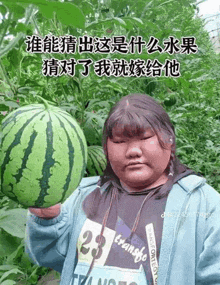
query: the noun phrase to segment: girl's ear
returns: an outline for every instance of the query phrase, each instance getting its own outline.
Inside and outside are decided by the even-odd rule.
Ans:
[[[166,149],[170,149],[171,151],[173,144],[173,140],[172,136],[165,134],[160,132],[158,135],[160,136],[160,139],[163,143]]]

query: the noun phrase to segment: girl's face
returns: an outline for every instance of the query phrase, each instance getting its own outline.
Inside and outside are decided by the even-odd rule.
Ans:
[[[165,169],[167,168],[170,159],[171,151],[171,143],[167,142],[167,149],[163,149],[160,145],[157,136],[149,129],[144,132],[141,136],[129,138],[117,134],[117,130],[113,129],[113,139],[108,138],[107,143],[107,149],[109,161],[114,172],[123,184],[131,191],[139,191],[145,188],[152,188],[165,183],[168,179]],[[135,165],[129,165],[133,163],[140,163]]]

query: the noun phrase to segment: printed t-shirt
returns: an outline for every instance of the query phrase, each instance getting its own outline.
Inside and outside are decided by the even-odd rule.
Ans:
[[[93,268],[84,285],[153,285],[157,284],[157,274],[160,248],[162,235],[163,223],[163,218],[160,216],[164,213],[167,197],[156,200],[155,195],[145,202],[143,206],[137,228],[131,238],[127,240],[130,234],[139,210],[147,194],[151,191],[156,191],[157,194],[161,187],[158,187],[146,190],[140,193],[130,193],[124,189],[117,189],[117,198],[113,201],[103,235],[102,246],[99,251],[96,253],[104,215],[109,207],[111,198],[111,190],[101,195],[96,214],[91,218],[87,218],[79,236],[77,247],[78,262],[72,277],[71,285],[80,285],[84,279],[92,262],[94,256],[97,254]],[[92,203],[91,192],[86,199]],[[98,188],[94,191],[100,191]]]

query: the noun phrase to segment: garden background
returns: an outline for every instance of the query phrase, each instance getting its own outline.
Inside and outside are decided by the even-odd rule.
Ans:
[[[101,175],[103,168],[103,156],[93,150],[101,146],[102,130],[104,122],[112,105],[123,96],[132,93],[142,93],[150,95],[163,105],[170,117],[175,127],[177,139],[177,154],[181,161],[204,176],[210,185],[220,192],[220,61],[220,55],[215,53],[212,47],[208,32],[204,30],[205,21],[198,17],[198,3],[193,0],[152,0],[120,1],[116,0],[88,1],[76,0],[72,1],[20,0],[16,1],[8,0],[0,0],[0,122],[9,113],[17,108],[29,104],[42,102],[38,95],[68,112],[77,119],[84,132],[89,148],[89,163],[85,176]],[[0,201],[0,284],[5,285],[20,284],[47,284],[45,275],[54,275],[48,279],[59,278],[59,274],[54,272],[49,269],[32,264],[24,252],[24,241],[25,225],[27,210],[20,205],[1,194]],[[139,36],[147,43],[152,40],[151,45],[156,38],[160,47],[165,48],[164,41],[179,40],[179,47],[183,37],[194,37],[198,50],[189,54],[175,50],[172,52],[168,44],[166,52],[155,51],[151,52],[145,46],[140,54],[136,51],[125,54],[116,51],[112,53],[78,52],[77,47],[74,53],[27,52],[26,36],[33,36],[39,39],[44,39],[48,35],[49,43],[52,35],[56,37],[70,35],[78,39],[86,35],[93,38],[110,38],[125,36],[127,42],[133,38],[137,42]],[[134,76],[127,76],[118,68],[119,76],[109,75],[98,76],[92,63],[87,76],[81,74],[85,71],[82,64],[75,64],[75,75],[66,74],[55,76],[56,69],[52,67],[54,74],[50,76],[44,76],[42,68],[43,62],[51,63],[53,58],[61,62],[70,61],[71,57],[82,62],[91,59],[94,63],[104,59],[117,63],[123,59],[130,63],[135,62]],[[170,74],[164,75],[164,69],[161,75],[157,76],[159,63],[164,65],[167,59],[171,63],[179,62],[180,76],[170,76],[178,72],[173,69]],[[139,74],[141,60],[149,64],[149,69],[145,69],[145,73]],[[121,40],[115,38],[115,43]]]

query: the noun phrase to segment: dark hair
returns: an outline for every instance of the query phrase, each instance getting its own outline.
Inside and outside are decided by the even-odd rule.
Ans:
[[[175,131],[168,115],[161,105],[155,101],[152,97],[142,94],[129,94],[115,104],[110,111],[104,125],[102,143],[104,151],[107,161],[107,165],[101,177],[100,176],[99,186],[101,186],[110,179],[114,180],[119,184],[119,180],[112,169],[108,158],[107,147],[107,139],[113,136],[112,132],[114,127],[119,128],[121,134],[127,137],[131,137],[139,135],[149,128],[155,133],[162,148],[165,148],[165,140],[172,140],[171,155],[169,163],[166,170],[169,179],[163,186],[159,192],[158,198],[166,196],[173,185],[175,179],[179,174],[184,172],[189,169],[186,165],[181,164],[175,153],[176,152]]]

